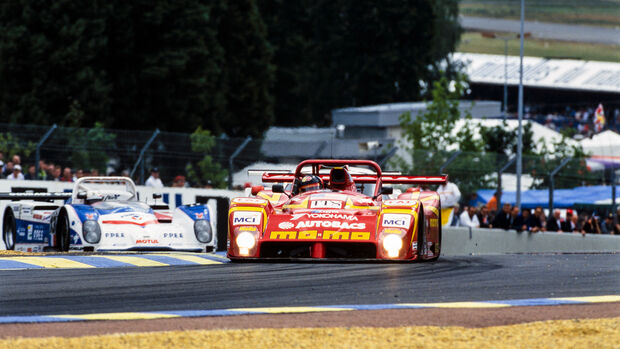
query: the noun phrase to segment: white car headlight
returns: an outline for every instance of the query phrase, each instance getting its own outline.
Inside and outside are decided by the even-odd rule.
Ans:
[[[388,253],[388,257],[395,258],[399,256],[403,243],[402,239],[399,235],[395,234],[388,234],[383,240],[383,247]]]
[[[236,236],[236,243],[239,249],[239,253],[242,255],[249,255],[251,249],[255,247],[256,243],[256,240],[253,233],[247,232],[242,232]]]
[[[83,236],[85,240],[89,243],[94,244],[99,242],[101,237],[101,230],[99,225],[97,221],[93,220],[87,220],[83,222]]]
[[[194,221],[194,229],[195,235],[198,241],[204,243],[211,241],[212,237],[212,231],[210,223],[207,220],[201,219]]]

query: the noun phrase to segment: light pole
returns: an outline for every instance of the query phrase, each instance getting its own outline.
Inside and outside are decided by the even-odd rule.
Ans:
[[[523,108],[523,66],[524,44],[524,19],[525,13],[524,9],[525,7],[524,0],[521,0],[520,27],[520,56],[519,79],[518,112],[518,143],[517,152],[516,177],[517,175],[516,206],[520,209],[521,207],[521,186],[522,164],[522,130]]]
[[[485,38],[498,39],[504,41],[504,81],[503,98],[502,113],[505,120],[507,115],[508,95],[508,71],[507,67],[508,63],[508,41],[516,38],[520,38],[522,34],[502,35],[492,32],[482,32],[481,36]],[[528,33],[524,33],[524,37],[528,37],[532,34]]]

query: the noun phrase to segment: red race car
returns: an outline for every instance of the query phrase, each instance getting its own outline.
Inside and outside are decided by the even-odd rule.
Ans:
[[[383,173],[378,163],[366,160],[307,160],[300,163],[294,172],[261,171],[263,183],[276,183],[268,190],[259,185],[252,188],[252,197],[240,197],[232,200],[229,212],[228,248],[227,255],[232,261],[274,259],[369,260],[435,260],[440,256],[441,234],[440,200],[438,193],[412,187],[392,200],[393,188],[384,184],[422,185],[441,184],[446,182],[447,176],[426,177],[402,175],[398,173]]]

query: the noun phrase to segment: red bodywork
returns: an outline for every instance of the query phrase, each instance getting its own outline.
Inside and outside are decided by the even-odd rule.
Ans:
[[[391,260],[434,260],[440,256],[441,232],[439,195],[433,191],[421,191],[416,188],[411,188],[396,198],[390,199],[385,195],[381,195],[383,184],[428,185],[446,183],[446,176],[423,177],[419,176],[383,175],[380,166],[371,160],[306,160],[299,164],[294,173],[263,173],[263,182],[289,184],[310,173],[321,177],[328,188],[292,195],[290,190],[283,193],[275,193],[271,190],[259,190],[255,196],[232,199],[229,213],[228,256],[231,260],[258,259],[368,259]],[[358,166],[369,167],[374,173],[368,174],[356,174],[348,172],[352,181],[357,184],[375,184],[370,196],[353,190],[331,189],[330,174],[324,171],[335,167],[354,167]],[[346,189],[355,188],[347,184]]]

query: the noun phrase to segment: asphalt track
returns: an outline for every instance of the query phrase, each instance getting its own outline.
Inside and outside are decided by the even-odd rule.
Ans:
[[[620,293],[620,254],[571,254],[567,255],[514,255],[452,258],[444,258],[432,263],[395,264],[387,263],[265,263],[137,268],[15,270],[0,272],[0,316],[23,315],[84,314],[102,312],[214,309],[253,307],[303,306],[416,302],[444,302],[608,295]]]
[[[620,29],[568,24],[547,23],[534,21],[525,21],[524,26],[524,31],[531,33],[533,37],[540,39],[590,43],[596,43],[610,45],[620,45]],[[501,19],[481,17],[461,16],[460,19],[461,25],[466,29],[491,31],[508,32],[516,33],[520,32],[520,20]]]

